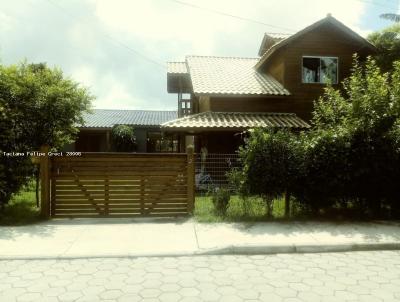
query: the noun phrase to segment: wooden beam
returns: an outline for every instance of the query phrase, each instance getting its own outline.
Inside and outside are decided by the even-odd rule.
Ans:
[[[195,167],[194,150],[193,146],[188,146],[187,151],[187,190],[188,208],[188,212],[192,214],[194,209],[195,193]]]

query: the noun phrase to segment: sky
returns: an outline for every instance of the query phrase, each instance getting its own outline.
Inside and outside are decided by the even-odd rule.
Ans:
[[[93,108],[117,109],[175,110],[177,106],[177,96],[166,92],[166,61],[183,61],[186,55],[206,55],[256,57],[264,32],[293,33],[330,14],[363,36],[392,24],[379,18],[380,13],[400,13],[400,0],[271,0],[93,0],[0,0],[0,63],[7,65],[17,63],[25,59],[32,63],[45,62],[51,67],[56,66],[62,69],[65,75],[87,87],[96,98],[93,104]]]

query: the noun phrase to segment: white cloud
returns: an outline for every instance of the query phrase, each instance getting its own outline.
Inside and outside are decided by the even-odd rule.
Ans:
[[[56,2],[65,12],[45,1],[37,2],[29,1],[30,5],[18,1],[4,1],[0,2],[0,23],[3,29],[0,31],[2,60],[8,63],[18,62],[25,57],[29,60],[43,60],[59,66],[76,80],[89,87],[97,99],[94,104],[97,108],[169,109],[176,107],[176,98],[166,92],[166,72],[162,68],[146,61],[114,41],[119,41],[133,49],[159,62],[170,60],[182,60],[185,55],[222,55],[255,56],[264,32],[281,32],[286,30],[280,28],[268,27],[179,4],[169,0],[61,0]],[[373,28],[363,27],[361,21],[366,12],[367,4],[361,1],[337,0],[333,3],[325,0],[251,0],[181,0],[192,4],[217,10],[289,29],[299,30],[324,17],[329,13],[357,32],[365,36]],[[72,18],[67,15],[74,15],[78,18]]]
[[[89,88],[94,88],[96,85],[96,75],[95,71],[88,66],[80,66],[72,71],[71,73],[71,77],[76,81],[80,82],[81,83],[85,86]]]
[[[4,13],[0,11],[0,23],[2,27],[1,26],[1,31],[3,31],[3,32],[11,30],[15,24],[15,20],[9,16]]]

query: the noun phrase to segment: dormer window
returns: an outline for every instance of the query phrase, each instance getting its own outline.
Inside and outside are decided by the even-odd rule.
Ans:
[[[307,56],[302,57],[302,83],[326,83],[337,84],[338,80],[338,57],[323,57]]]

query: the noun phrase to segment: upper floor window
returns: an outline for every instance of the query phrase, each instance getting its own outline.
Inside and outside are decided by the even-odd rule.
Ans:
[[[326,83],[330,82],[332,84],[337,84],[338,80],[338,57],[318,57],[304,56],[302,63],[302,83]]]

